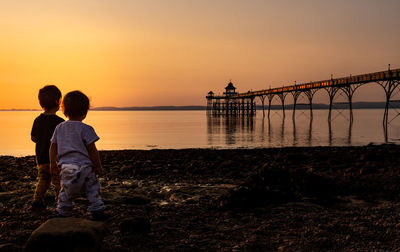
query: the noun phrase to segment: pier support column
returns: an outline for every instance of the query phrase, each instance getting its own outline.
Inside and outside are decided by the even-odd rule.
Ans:
[[[282,106],[283,118],[285,118],[285,99],[288,93],[281,93],[277,94],[281,101]]]
[[[343,92],[345,93],[348,99],[349,105],[350,122],[352,123],[353,121],[353,117],[352,102],[352,98],[355,92],[359,87],[363,85],[363,83],[359,83],[361,84],[356,84],[348,85],[344,87],[342,87]]]
[[[255,98],[253,95],[251,98],[250,96],[251,108],[250,106],[251,111],[250,114],[251,116],[255,115],[256,106],[254,101],[255,99]]]
[[[301,94],[301,91],[292,91],[291,93],[293,97],[293,106],[292,119],[294,122],[295,118],[296,107],[297,101],[298,99]]]
[[[389,121],[389,112],[391,99],[393,94],[396,89],[400,87],[400,81],[396,80],[390,80],[386,81],[378,81],[377,83],[381,86],[382,86],[385,92],[385,98],[386,98],[384,114],[383,121],[384,130],[388,131],[387,130],[387,129]]]
[[[268,118],[270,118],[270,112],[272,100],[274,96],[274,94],[269,94],[267,95],[268,99]]]
[[[227,100],[226,105],[226,115],[229,115],[230,113],[230,102],[231,101]]]
[[[259,95],[260,101],[261,99],[262,105],[263,117],[265,117],[265,112],[264,103],[266,96],[265,95],[261,95],[260,97]]]
[[[312,102],[314,94],[319,90],[317,89],[311,89],[309,90],[304,92],[306,95],[309,101],[310,117],[312,121],[313,118],[313,106]]]
[[[216,104],[217,103],[213,102],[212,107],[212,114],[215,115],[216,113]]]
[[[329,108],[328,119],[329,123],[331,123],[332,107],[333,101],[335,96],[339,90],[341,88],[333,87],[327,87],[324,89],[328,92],[330,104],[329,102]]]

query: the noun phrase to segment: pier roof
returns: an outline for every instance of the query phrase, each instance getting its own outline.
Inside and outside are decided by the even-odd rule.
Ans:
[[[224,88],[227,90],[235,90],[236,89],[233,85],[231,81],[230,81],[226,87]]]

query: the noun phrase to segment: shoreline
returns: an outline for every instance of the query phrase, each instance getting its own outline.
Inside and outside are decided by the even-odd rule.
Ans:
[[[105,236],[102,251],[165,251],[188,250],[202,251],[213,250],[225,251],[330,250],[366,250],[371,249],[394,250],[400,246],[400,211],[400,146],[392,144],[348,147],[297,147],[238,149],[174,149],[100,151],[105,176],[100,179],[102,187],[102,196],[111,218],[105,222],[108,232]],[[28,210],[36,180],[36,168],[33,156],[22,157],[0,156],[0,247],[7,243],[19,252],[32,232],[48,219],[56,217],[54,200],[50,190],[46,196],[47,210],[37,214]],[[146,218],[151,226],[150,231],[133,233],[123,228],[136,218]],[[87,203],[84,198],[78,198],[74,212],[75,217],[88,218]]]
[[[222,147],[215,147],[193,148],[164,148],[156,149],[158,148],[146,149],[113,149],[107,150],[99,149],[99,153],[114,152],[130,152],[139,151],[137,152],[146,151],[193,151],[200,150],[218,151],[241,150],[258,150],[281,149],[300,149],[331,148],[359,148],[373,146],[382,146],[391,145],[400,146],[400,143],[395,142],[383,143],[375,143],[371,142],[371,143],[363,145],[358,145],[346,146],[338,145],[336,146],[332,145],[310,146],[294,146],[272,147],[234,147],[230,148]],[[34,157],[34,154],[24,155],[26,154],[16,155],[12,155],[0,154],[0,158],[5,157],[21,158],[25,158]]]

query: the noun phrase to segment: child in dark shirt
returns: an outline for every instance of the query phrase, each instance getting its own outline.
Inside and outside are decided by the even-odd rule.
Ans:
[[[36,143],[35,149],[38,172],[38,181],[34,193],[34,199],[31,206],[31,210],[39,210],[45,208],[44,199],[45,194],[51,183],[54,185],[56,201],[58,199],[58,195],[60,188],[60,184],[59,175],[57,174],[52,175],[50,171],[50,163],[49,156],[50,140],[56,126],[64,120],[56,115],[56,113],[59,109],[59,104],[61,97],[61,92],[55,85],[48,85],[39,90],[39,102],[45,113],[40,114],[34,121],[31,133],[31,140]]]

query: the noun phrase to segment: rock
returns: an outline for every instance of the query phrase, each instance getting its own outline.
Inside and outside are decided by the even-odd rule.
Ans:
[[[221,162],[219,166],[218,165],[218,169],[232,168],[234,166],[234,162],[231,160],[227,160],[222,162]]]
[[[242,208],[255,207],[262,206],[270,204],[281,203],[291,201],[295,199],[295,196],[291,192],[275,190],[272,190],[267,187],[261,186],[253,186],[249,187],[245,186],[241,186],[233,190],[229,193],[220,197],[217,201],[218,207],[226,209],[235,208]]]
[[[333,200],[337,193],[338,189],[334,181],[328,178],[324,177],[314,174],[306,174],[309,176],[303,176],[305,185],[303,186],[305,190],[304,194],[309,195],[311,195],[317,198],[319,202],[323,201],[327,201],[327,203]]]
[[[122,197],[121,198],[119,201],[124,204],[137,205],[143,205],[148,204],[150,203],[150,199],[143,195],[137,194],[133,194],[131,195],[130,195]]]
[[[27,242],[24,251],[96,251],[100,250],[102,241],[106,231],[104,223],[77,218],[55,218],[47,221],[33,232]]]
[[[132,167],[127,165],[122,165],[124,166],[120,167],[120,171],[121,173],[128,172],[130,171]]]
[[[0,192],[0,201],[2,201],[3,202],[8,200],[12,198],[15,198],[17,193],[19,192],[15,190],[13,191]]]
[[[17,252],[21,251],[21,247],[18,246],[18,245],[10,243],[5,243],[7,244],[0,244],[0,252]]]
[[[121,224],[120,225],[120,230],[123,235],[133,235],[131,234],[147,235],[150,231],[151,227],[149,219],[145,217],[138,216],[138,217],[129,218],[122,220]]]
[[[338,192],[338,188],[334,181],[328,178],[316,174],[303,171],[287,170],[273,163],[266,163],[257,168],[258,174],[251,177],[239,187],[231,191],[228,195],[224,195],[217,200],[218,207],[227,208],[238,208],[260,206],[264,206],[269,204],[284,203],[302,199],[303,198],[310,198],[317,203],[326,205],[333,204],[336,200],[336,196]]]
[[[134,188],[138,187],[137,183],[135,183],[132,181],[123,181],[122,184],[124,187],[129,188]]]

